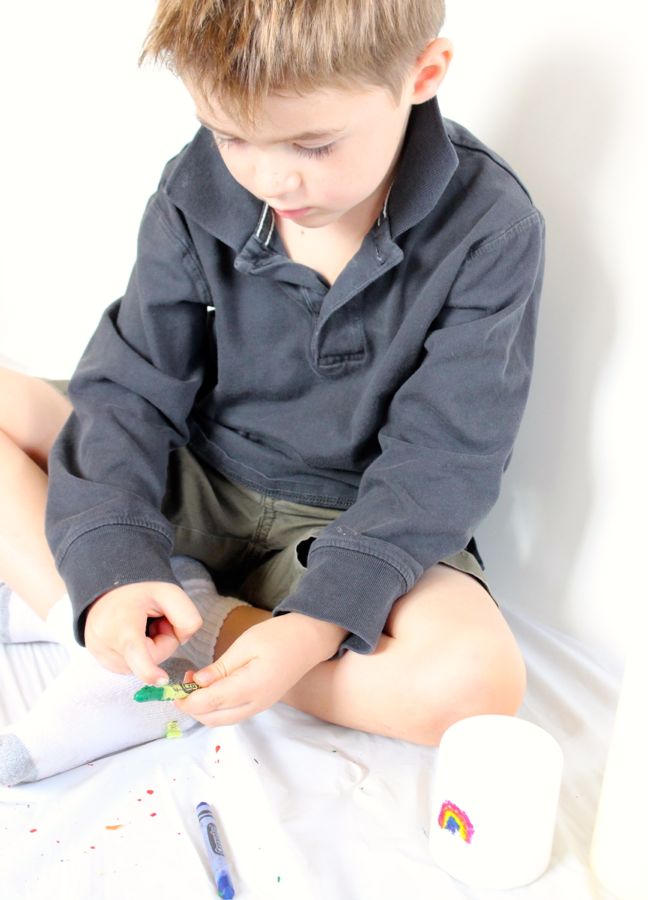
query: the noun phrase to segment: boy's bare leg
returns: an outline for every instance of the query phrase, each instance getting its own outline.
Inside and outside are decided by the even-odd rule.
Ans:
[[[34,460],[43,471],[47,471],[47,458],[53,442],[72,409],[70,402],[47,382],[0,367],[0,430],[18,447]]]
[[[395,603],[375,653],[367,656],[348,651],[342,658],[321,663],[304,676],[283,698],[284,703],[336,724],[421,744],[436,745],[447,726],[464,717],[485,713],[515,714],[522,701],[526,685],[525,666],[520,652],[506,621],[484,588],[471,576],[442,564],[429,569],[411,592]],[[270,615],[264,610],[241,608],[233,611],[223,625],[215,648],[218,657],[242,631]]]
[[[49,385],[36,379],[6,370],[0,369],[0,511],[0,579],[8,584],[44,619],[52,605],[65,593],[65,586],[57,572],[44,534],[44,521],[47,490],[47,458],[51,445],[71,410],[69,402]]]

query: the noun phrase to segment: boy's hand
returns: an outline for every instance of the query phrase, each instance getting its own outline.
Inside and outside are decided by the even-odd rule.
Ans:
[[[125,674],[132,673],[146,684],[167,683],[168,677],[158,664],[168,658],[180,644],[189,639],[202,625],[202,618],[188,595],[176,585],[163,582],[145,582],[121,586],[104,594],[93,603],[87,615],[84,635],[87,648],[103,666],[114,672]]]
[[[215,662],[189,677],[205,687],[174,703],[178,709],[208,726],[214,726],[234,724],[273,705],[313,667],[333,655],[348,632],[339,626],[297,613],[291,612],[256,624],[241,634],[234,642]]]

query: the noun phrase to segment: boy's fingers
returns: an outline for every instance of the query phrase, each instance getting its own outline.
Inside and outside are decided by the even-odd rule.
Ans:
[[[150,655],[147,643],[148,639],[144,637],[126,640],[122,648],[122,656],[128,667],[133,674],[146,684],[166,684],[169,680],[168,676],[164,670],[157,666]]]
[[[169,598],[158,597],[164,607],[165,617],[171,623],[175,636],[180,643],[186,642],[202,627],[203,621],[201,615],[191,599],[184,591],[175,586],[169,585]],[[164,602],[166,598],[168,602]]]
[[[232,671],[234,667],[227,665],[224,660],[226,654],[217,660],[195,673],[194,680],[203,688],[212,684],[216,681],[227,677]]]
[[[152,657],[154,662],[162,662],[172,656],[177,649],[179,644],[174,634],[160,634],[152,638],[147,638],[151,642],[149,645]]]
[[[149,618],[147,622],[146,633],[149,638],[154,638],[160,635],[169,635],[176,636],[172,625],[164,615],[163,617]]]
[[[102,651],[96,652],[86,643],[86,648],[92,655],[96,661],[104,668],[116,674],[131,674],[123,658],[118,654],[112,651]]]
[[[202,717],[214,711],[234,709],[253,704],[256,691],[255,676],[246,664],[230,674],[221,673],[214,678],[206,688],[194,692],[187,697],[176,702],[179,709],[195,717]]]

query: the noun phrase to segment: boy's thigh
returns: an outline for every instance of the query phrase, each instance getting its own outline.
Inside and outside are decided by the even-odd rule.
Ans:
[[[419,641],[427,647],[434,645],[435,652],[443,653],[459,643],[463,637],[477,633],[485,637],[503,630],[506,634],[508,627],[483,578],[475,577],[470,560],[465,566],[450,564],[461,561],[451,557],[427,570],[411,590],[395,603],[387,619],[384,631],[389,637],[409,642]]]
[[[167,485],[162,511],[174,528],[174,554],[190,556],[202,562],[210,571],[218,589],[222,593],[248,599],[242,587],[251,573],[282,551],[283,545],[273,544],[272,538],[275,527],[274,501],[267,497],[242,485],[232,482],[217,472],[206,467],[186,448],[181,448],[170,456]],[[249,601],[258,606],[268,605],[255,599]]]
[[[291,539],[290,543],[251,571],[241,585],[238,593],[240,597],[255,606],[272,611],[282,600],[294,592],[306,570],[306,559],[309,546],[324,525],[307,528],[298,536]]]
[[[199,559],[211,570],[219,590],[241,597],[256,606],[271,610],[294,589],[305,568],[308,546],[319,532],[339,515],[341,511],[303,505],[263,495],[242,485],[230,481],[219,473],[208,469],[185,447],[171,455],[167,491],[162,510],[175,529],[174,553],[187,555]]]
[[[352,721],[361,714],[369,721],[364,728],[426,744],[437,744],[444,731],[454,722],[470,716],[485,714],[514,715],[523,699],[526,682],[524,662],[514,637],[498,607],[482,584],[469,574],[447,565],[439,564],[428,569],[414,587],[394,604],[375,653],[367,656],[351,653],[324,665],[338,667],[334,680],[336,697],[342,697],[347,707],[339,718],[344,723]]]
[[[275,504],[276,517],[270,535],[282,548],[252,570],[241,586],[238,595],[253,605],[271,610],[294,591],[307,570],[308,549],[321,530],[341,514],[340,510],[309,507],[279,499]],[[485,591],[489,591],[483,569],[475,556],[469,550],[463,550],[446,558],[441,562],[441,566],[465,574]],[[489,593],[490,600],[496,607],[496,603]]]
[[[65,395],[67,382],[53,382],[16,372],[8,369],[0,368],[0,429],[6,433],[14,443],[27,452],[42,468],[46,469],[46,460],[53,443],[71,411],[71,406]]]
[[[406,666],[419,703],[436,705],[442,697],[440,717],[444,728],[458,719],[480,714],[514,714],[522,701],[526,684],[526,671],[522,654],[514,636],[500,609],[484,586],[470,574],[440,563],[427,570],[411,591],[396,602],[387,620],[385,633],[391,640],[391,664],[395,672]]]
[[[290,531],[290,539],[284,548],[252,571],[241,587],[240,596],[254,605],[271,610],[296,589],[300,580],[307,571],[307,562],[308,548],[324,525],[314,521],[306,524],[298,522]],[[443,565],[470,575],[487,588],[484,573],[475,557],[469,551],[462,551],[443,560]],[[337,517],[337,511],[329,511],[331,521]]]

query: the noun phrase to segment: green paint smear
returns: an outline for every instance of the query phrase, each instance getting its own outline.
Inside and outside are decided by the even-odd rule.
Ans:
[[[157,686],[146,685],[138,690],[134,695],[134,700],[138,702],[157,701],[167,701],[184,698],[194,691],[200,688],[195,682],[189,682],[180,684],[171,684],[159,687]]]

